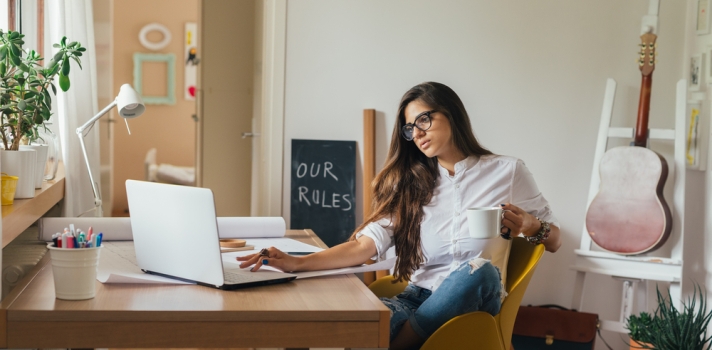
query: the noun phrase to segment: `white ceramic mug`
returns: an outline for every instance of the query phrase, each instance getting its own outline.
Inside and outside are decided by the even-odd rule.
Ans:
[[[467,215],[470,237],[477,239],[489,239],[497,237],[500,233],[501,227],[501,222],[503,211],[502,207],[481,207],[477,208],[467,208]]]

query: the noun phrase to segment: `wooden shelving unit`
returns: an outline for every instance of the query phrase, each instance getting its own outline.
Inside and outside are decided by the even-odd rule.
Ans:
[[[64,198],[65,190],[65,176],[63,164],[60,162],[55,180],[49,181],[43,181],[42,189],[37,189],[34,198],[26,199],[15,199],[13,205],[1,206],[2,216],[2,249],[6,246],[42,216],[57,203]]]

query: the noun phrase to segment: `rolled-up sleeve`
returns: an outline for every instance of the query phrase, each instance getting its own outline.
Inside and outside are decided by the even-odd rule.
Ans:
[[[526,166],[523,161],[519,160],[516,165],[512,188],[512,203],[530,214],[534,215],[540,219],[559,227],[559,223],[557,219],[554,215],[547,201],[539,190],[533,176]]]
[[[379,261],[385,260],[386,256],[386,251],[393,246],[393,227],[391,219],[382,219],[375,222],[372,222],[367,225],[360,231],[356,235],[356,239],[365,236],[370,237],[375,242],[377,250],[377,254],[371,258],[372,260]]]

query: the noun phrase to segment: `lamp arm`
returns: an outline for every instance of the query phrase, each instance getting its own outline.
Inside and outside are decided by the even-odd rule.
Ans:
[[[113,107],[115,107],[117,103],[115,99],[107,106],[96,115],[84,124],[76,129],[76,132],[78,135],[87,136],[83,134],[85,130],[86,130],[92,126],[99,119],[105,114],[110,111]]]
[[[102,201],[100,193],[94,180],[84,140],[86,136],[84,133],[87,129],[91,128],[95,122],[115,106],[116,106],[116,100],[115,100],[102,110],[96,115],[84,124],[76,129],[76,131],[80,144],[90,179],[93,192],[94,193],[95,215],[99,217],[103,215]]]
[[[98,218],[99,217],[103,216],[103,212],[101,195],[93,178],[93,175],[91,169],[90,164],[87,153],[83,135],[78,131],[78,135],[82,151],[89,175],[92,188],[94,194],[95,214]]]

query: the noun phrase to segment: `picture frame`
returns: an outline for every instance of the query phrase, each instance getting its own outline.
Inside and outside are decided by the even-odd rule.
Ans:
[[[176,103],[175,92],[175,54],[160,54],[134,53],[133,57],[134,61],[134,88],[136,91],[142,98],[145,104],[154,104],[173,105]],[[165,63],[166,69],[166,96],[146,96],[143,91],[143,64],[146,62],[161,62]]]
[[[701,171],[705,171],[707,160],[707,150],[709,139],[707,135],[707,130],[709,126],[709,118],[703,112],[701,101],[687,101],[686,121],[685,160],[687,169]]]
[[[704,57],[703,53],[690,56],[690,60],[688,78],[690,91],[701,91],[705,80]]]
[[[699,35],[704,35],[709,34],[710,26],[710,3],[712,0],[698,0],[697,4],[696,19],[696,33]]]

